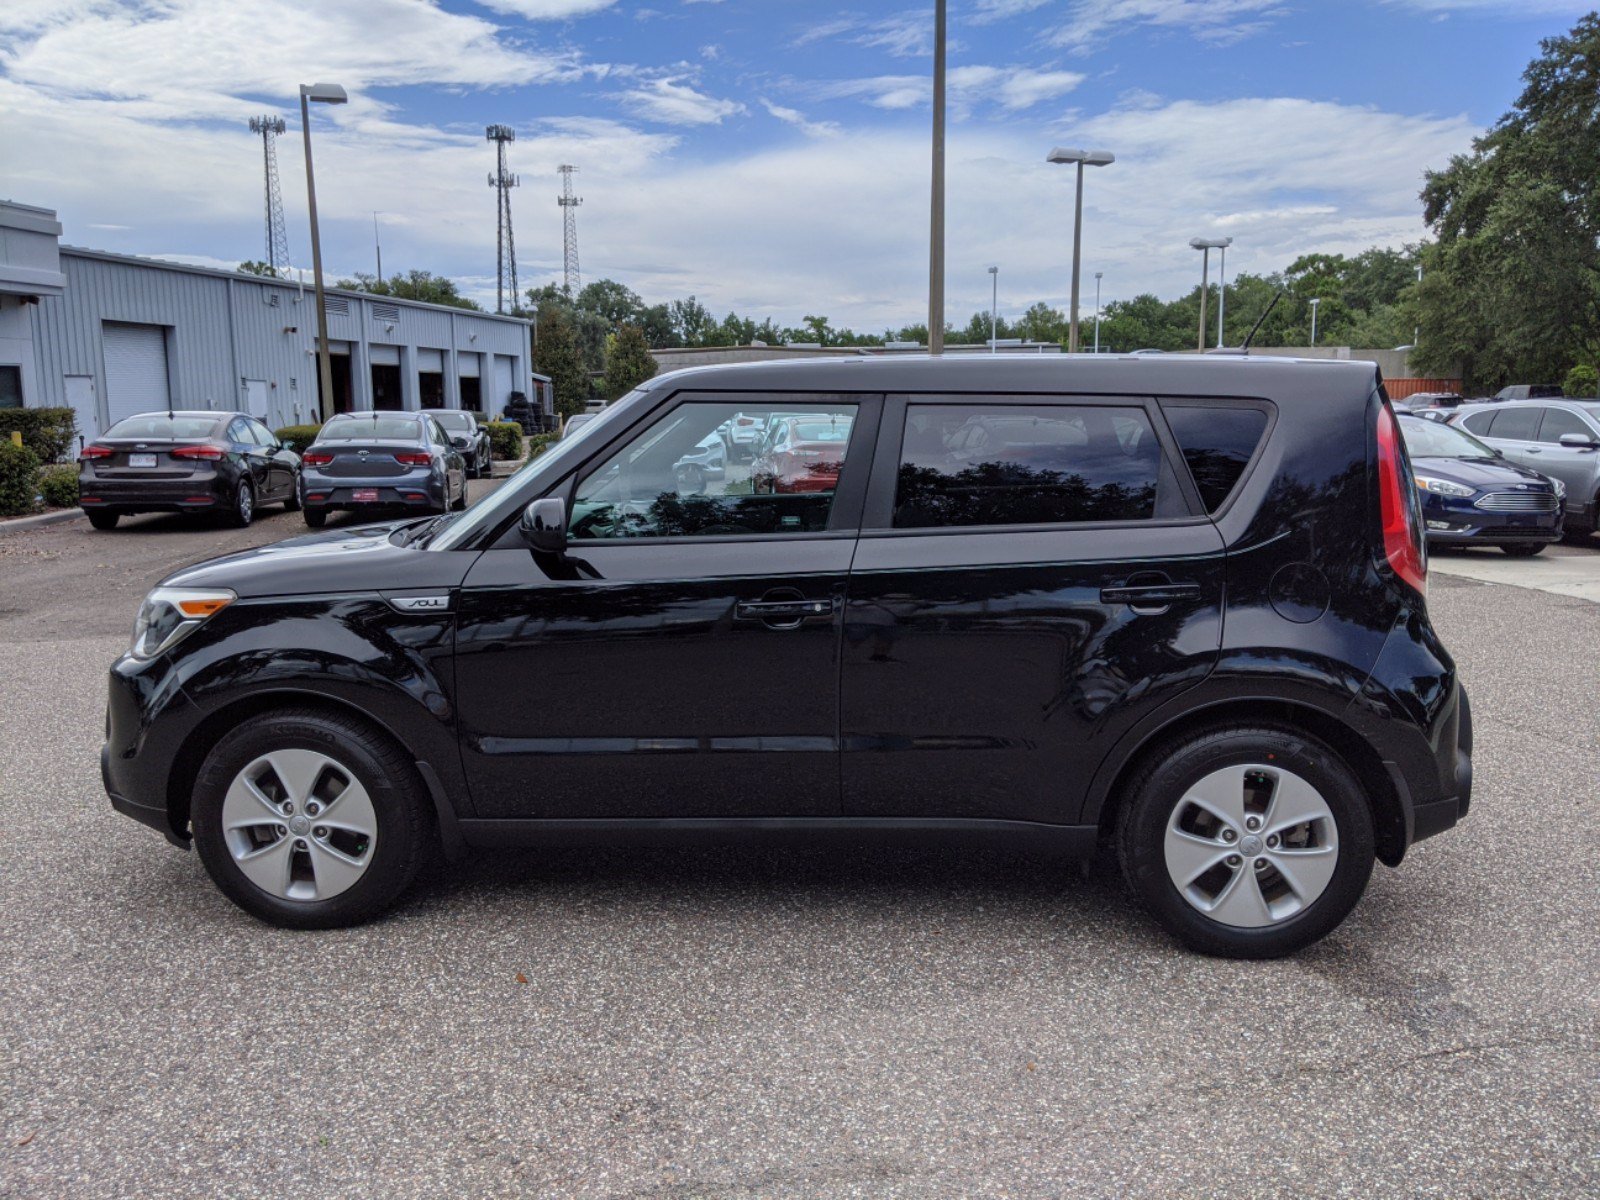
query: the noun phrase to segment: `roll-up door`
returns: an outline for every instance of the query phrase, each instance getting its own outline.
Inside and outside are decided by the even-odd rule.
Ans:
[[[104,322],[102,342],[106,377],[108,417],[112,424],[138,413],[169,408],[170,404],[165,329],[159,326]]]
[[[417,360],[417,368],[420,373],[438,373],[443,371],[443,351],[436,349],[419,348],[416,352]]]
[[[458,366],[458,375],[462,378],[476,378],[480,376],[480,355],[475,352],[458,352],[457,358]]]
[[[392,345],[371,344],[368,349],[370,362],[375,365],[398,366],[400,362],[400,347]]]
[[[491,401],[490,411],[497,414],[503,410],[513,388],[513,361],[509,356],[496,355],[494,359],[494,371],[495,389]]]

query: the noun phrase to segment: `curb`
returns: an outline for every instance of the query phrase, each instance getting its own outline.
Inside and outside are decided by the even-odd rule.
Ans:
[[[0,535],[16,531],[44,526],[81,518],[85,515],[80,508],[72,508],[53,511],[39,514],[0,521]]]

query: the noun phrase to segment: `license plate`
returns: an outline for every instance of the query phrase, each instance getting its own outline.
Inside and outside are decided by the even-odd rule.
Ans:
[[[129,466],[136,468],[153,468],[156,464],[156,455],[152,453],[134,453],[129,455]]]
[[[375,502],[378,498],[378,489],[355,489],[352,493],[352,499],[357,502]]]

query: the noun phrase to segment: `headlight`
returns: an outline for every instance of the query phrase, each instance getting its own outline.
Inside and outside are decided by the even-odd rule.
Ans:
[[[1449,481],[1417,475],[1415,481],[1418,487],[1425,491],[1440,495],[1454,497],[1467,497],[1475,494],[1476,489]]]
[[[148,594],[141,605],[135,624],[130,654],[138,659],[150,659],[170,648],[236,599],[236,593],[225,589],[157,588]]]

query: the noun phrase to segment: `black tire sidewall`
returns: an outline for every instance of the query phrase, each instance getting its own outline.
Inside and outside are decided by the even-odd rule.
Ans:
[[[241,481],[237,486],[234,493],[232,508],[229,514],[230,521],[235,527],[246,528],[254,521],[256,499],[252,485],[247,481]],[[243,508],[243,499],[248,494],[250,498],[250,505],[248,515]]]
[[[116,528],[121,514],[115,511],[103,510],[91,510],[86,512],[92,526],[97,530],[111,530]]]
[[[327,518],[326,510],[307,507],[302,510],[303,519],[309,528],[320,528],[325,525]]]
[[[1372,812],[1354,773],[1331,749],[1316,739],[1288,729],[1252,728],[1229,731],[1215,731],[1189,739],[1141,772],[1133,783],[1118,831],[1118,847],[1125,879],[1144,905],[1168,931],[1193,950],[1226,957],[1269,958],[1291,953],[1320,939],[1340,924],[1363,895],[1375,857]],[[1180,894],[1165,868],[1164,841],[1168,819],[1188,787],[1213,770],[1249,762],[1270,763],[1301,776],[1319,790],[1333,814],[1339,843],[1339,862],[1326,889],[1309,908],[1280,924],[1260,929],[1241,929],[1217,923],[1195,909]]]
[[[354,925],[374,917],[392,905],[415,878],[428,838],[424,803],[409,766],[394,748],[356,721],[316,712],[287,712],[262,716],[230,732],[214,747],[202,766],[193,789],[190,816],[194,843],[205,868],[220,890],[245,911],[272,924],[304,930]],[[241,768],[266,752],[288,748],[312,749],[326,754],[356,775],[371,799],[379,826],[372,862],[363,877],[348,890],[324,901],[291,901],[268,895],[242,874],[222,835],[221,812],[226,791]]]

